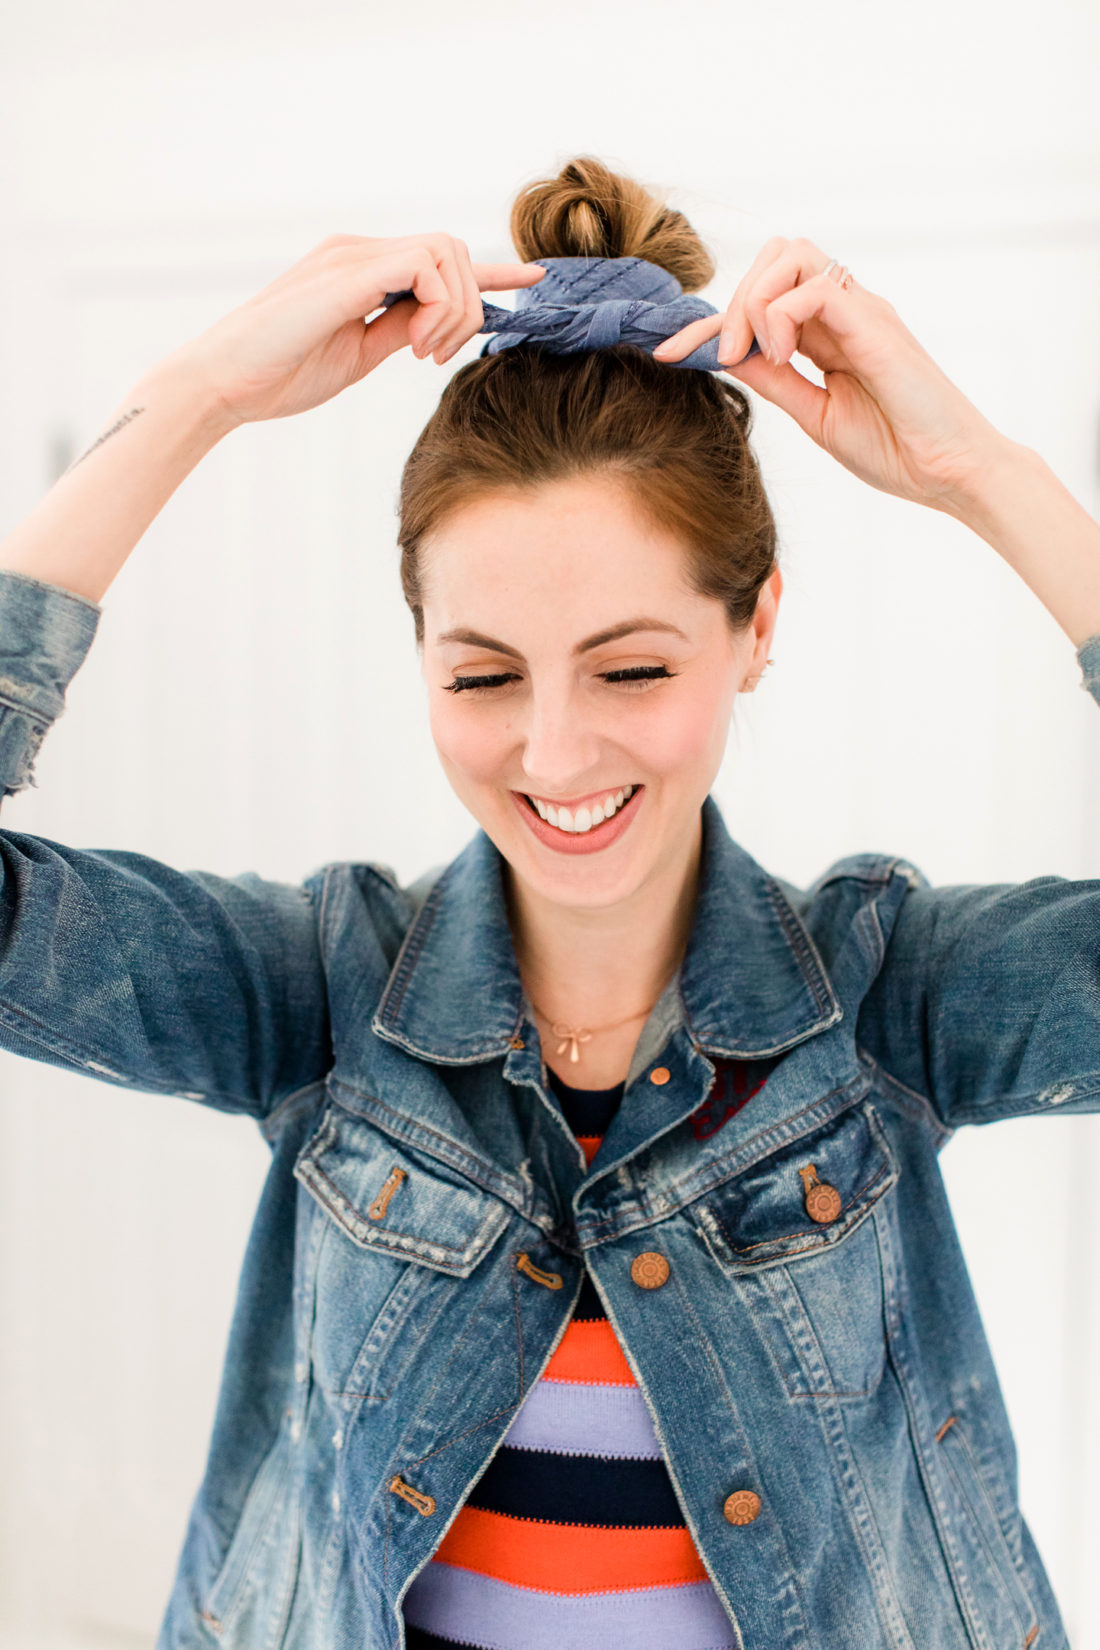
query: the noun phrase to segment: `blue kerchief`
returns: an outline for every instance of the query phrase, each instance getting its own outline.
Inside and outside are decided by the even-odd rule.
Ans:
[[[578,353],[628,342],[649,351],[694,320],[719,313],[714,307],[696,294],[685,294],[676,276],[643,258],[549,257],[532,260],[546,268],[547,274],[534,286],[518,289],[514,311],[483,301],[483,333],[495,334],[480,353],[486,356],[526,341],[536,341],[553,354]],[[683,359],[664,364],[714,372],[724,370],[717,358],[719,338],[716,334]],[[383,308],[415,294],[410,290],[384,294]],[[744,360],[760,350],[755,338]]]

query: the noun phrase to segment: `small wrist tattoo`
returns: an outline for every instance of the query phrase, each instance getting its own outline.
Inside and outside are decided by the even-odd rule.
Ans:
[[[101,435],[64,473],[67,474],[95,450],[134,418],[144,412],[144,407],[135,407],[125,414],[108,430]]]

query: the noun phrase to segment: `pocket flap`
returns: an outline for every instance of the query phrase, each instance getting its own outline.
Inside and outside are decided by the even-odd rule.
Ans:
[[[720,1262],[739,1267],[789,1261],[833,1247],[859,1224],[898,1177],[899,1169],[881,1124],[867,1101],[839,1113],[825,1125],[761,1159],[692,1206],[697,1222]]]
[[[358,1246],[424,1264],[455,1276],[467,1277],[503,1229],[509,1219],[507,1206],[439,1162],[396,1142],[372,1125],[330,1101],[316,1131],[301,1149],[292,1172],[332,1219]]]

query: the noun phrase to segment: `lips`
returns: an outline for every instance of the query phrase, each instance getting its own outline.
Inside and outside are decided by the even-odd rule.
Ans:
[[[527,800],[539,816],[564,833],[583,834],[613,817],[630,797],[636,786],[629,784],[624,787],[594,794],[578,803],[563,805],[527,793]]]
[[[645,786],[635,786],[631,795],[610,818],[579,833],[564,831],[541,817],[528,796],[520,791],[511,793],[520,816],[540,843],[560,854],[579,854],[597,852],[616,843],[629,827],[641,806],[645,793]]]

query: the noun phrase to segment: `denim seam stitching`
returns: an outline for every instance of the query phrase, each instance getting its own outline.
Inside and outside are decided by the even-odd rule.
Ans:
[[[804,982],[812,992],[819,1014],[833,1011],[839,1006],[820,957],[804,924],[792,908],[773,878],[767,877],[767,890],[770,902],[803,974]],[[825,995],[819,988],[825,986]]]
[[[646,1204],[645,1213],[650,1216],[649,1225],[671,1217],[727,1181],[740,1175],[783,1146],[797,1143],[800,1135],[789,1131],[788,1126],[860,1082],[859,1076],[849,1084],[840,1085],[796,1112],[749,1137],[737,1148],[705,1169],[693,1169],[680,1180],[672,1183],[665,1193],[666,1199],[676,1193],[679,1198],[675,1209],[659,1211]],[[831,1122],[864,1100],[868,1089],[864,1086],[822,1120],[821,1125],[810,1125],[804,1132]],[[597,1222],[585,1223],[585,1230],[594,1232],[597,1241],[602,1241],[604,1233],[614,1235],[618,1228],[617,1215],[613,1214]],[[754,1141],[760,1143],[757,1150],[734,1167],[728,1167],[732,1159],[736,1163],[741,1153],[753,1145]],[[693,1188],[698,1179],[698,1189]]]
[[[734,1244],[720,1217],[715,1212],[715,1218],[733,1254],[746,1255],[753,1249],[786,1242],[800,1236],[812,1236],[810,1232],[801,1230],[788,1233],[752,1244],[739,1247]],[[861,1198],[884,1176],[891,1172],[892,1165],[888,1162],[879,1167],[867,1182],[855,1192],[836,1220],[855,1206],[857,1200]],[[795,1250],[787,1251],[788,1255],[795,1256],[827,1246],[820,1243],[814,1243]],[[845,1235],[854,1228],[854,1222],[845,1229]],[[830,1225],[836,1225],[834,1220]]]
[[[397,1111],[379,1098],[340,1079],[333,1079],[333,1085],[359,1095],[399,1124],[405,1124],[406,1128],[395,1128],[395,1138],[414,1149],[428,1150],[419,1137],[423,1134],[429,1135],[447,1149],[447,1155],[440,1160],[462,1173],[484,1192],[511,1204],[516,1195],[515,1188],[507,1178],[497,1175],[486,1177],[484,1164],[464,1147],[447,1135],[418,1119],[412,1119]],[[357,1121],[366,1121],[340,1104],[334,1097],[330,1102],[345,1115]],[[521,1199],[525,1210],[527,1206],[526,1199]],[[505,1196],[505,1188],[509,1189],[510,1195]],[[416,1131],[414,1135],[407,1125]]]
[[[393,996],[392,1002],[387,1000],[384,1020],[388,1025],[398,1016],[415,964],[422,953],[429,933],[435,921],[445,885],[449,882],[449,871],[445,871],[432,888],[420,912],[405,937],[392,969],[387,997]]]
[[[488,1243],[485,1234],[486,1228],[492,1225],[497,1212],[491,1209],[479,1223],[475,1235],[465,1248],[430,1239],[418,1239],[406,1234],[379,1227],[375,1242],[369,1244],[369,1248],[388,1248],[383,1239],[403,1240],[406,1245],[421,1245],[424,1250],[438,1249],[446,1252],[464,1264]],[[366,1231],[370,1231],[358,1210],[320,1165],[319,1156],[336,1141],[336,1122],[332,1113],[326,1123],[324,1136],[316,1138],[301,1161],[302,1169],[312,1169],[313,1174],[330,1189],[334,1211],[339,1210],[354,1215]],[[398,1252],[402,1257],[410,1252],[397,1243]]]

